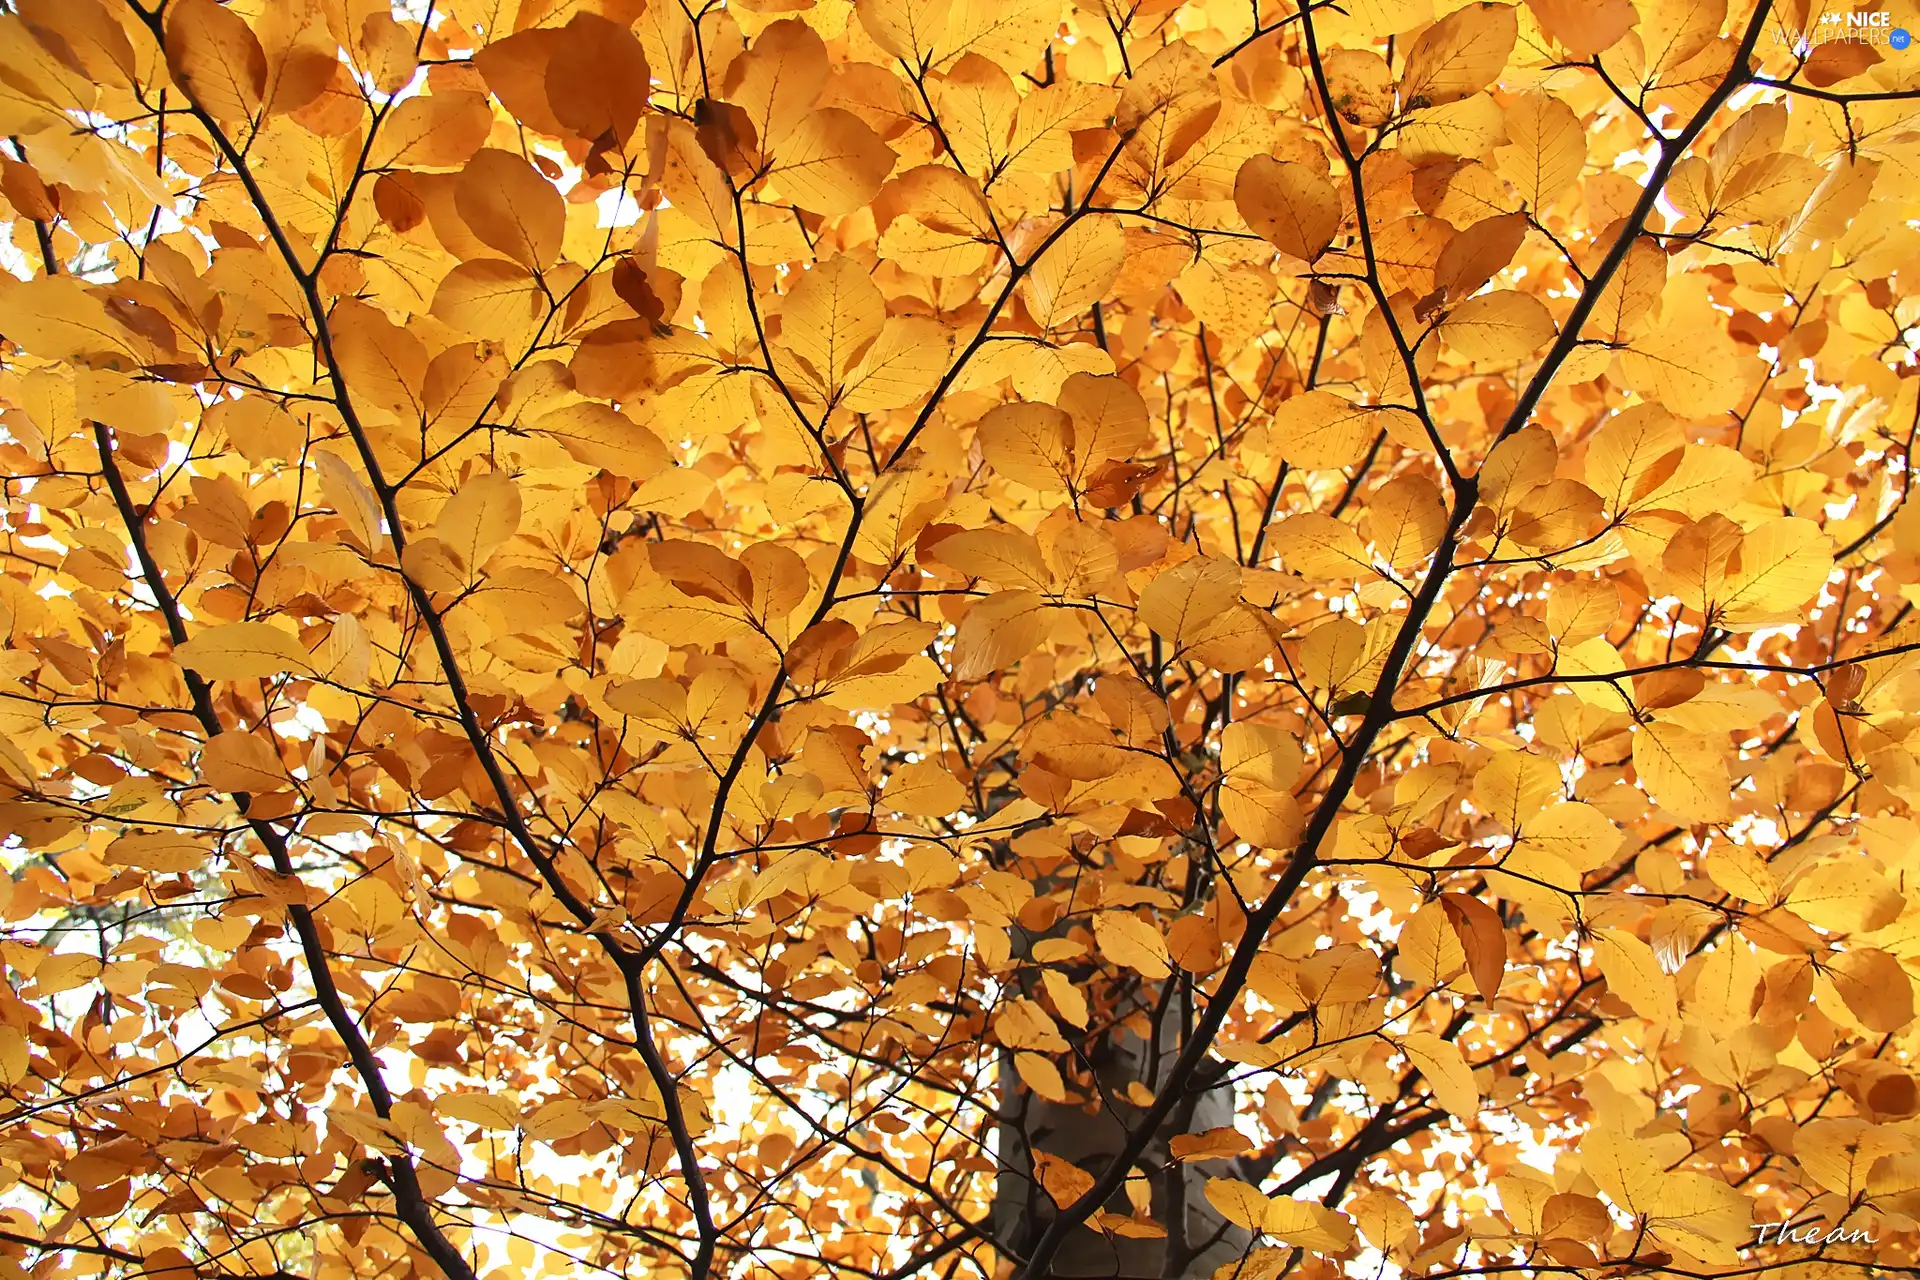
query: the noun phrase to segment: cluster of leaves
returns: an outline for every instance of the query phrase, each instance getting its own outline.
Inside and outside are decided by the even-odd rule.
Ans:
[[[1769,0],[1206,0],[11,0],[0,15],[0,191],[13,214],[0,301],[0,820],[10,881],[0,881],[0,1276],[988,1276],[1037,1280],[1103,1249],[1175,1277],[1563,1271],[1823,1275],[1913,1264],[1920,1241],[1920,1108],[1912,979],[1920,970],[1920,502],[1909,502],[1920,401],[1920,56],[1809,38],[1824,10]],[[1843,1232],[1820,1245],[1755,1239],[1753,1224],[1795,1220]],[[1080,1123],[1118,1135],[1090,1156],[1058,1144]]]

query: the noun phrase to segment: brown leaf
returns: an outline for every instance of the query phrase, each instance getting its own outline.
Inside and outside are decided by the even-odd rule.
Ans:
[[[631,29],[594,13],[576,13],[548,47],[545,68],[545,90],[554,120],[579,139],[596,142],[604,137],[613,150],[625,145],[646,108],[651,75],[643,49]]]
[[[1863,41],[1836,40],[1822,43],[1815,47],[1800,70],[1802,78],[1816,87],[1825,88],[1865,73],[1884,59],[1876,47]]]
[[[1498,914],[1478,898],[1462,893],[1441,894],[1440,902],[1467,958],[1468,971],[1483,999],[1491,1002],[1498,994],[1503,978],[1507,955],[1507,936]]]

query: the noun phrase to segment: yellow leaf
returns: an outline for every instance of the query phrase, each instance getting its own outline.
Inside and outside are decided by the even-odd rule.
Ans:
[[[1590,487],[1600,494],[1607,510],[1621,513],[1633,509],[1662,476],[1686,442],[1676,421],[1657,404],[1635,405],[1608,419],[1596,430],[1586,452],[1584,475]]]
[[[908,702],[937,687],[944,676],[939,666],[922,651],[931,638],[919,624],[910,622],[870,628],[855,645],[843,670],[831,679],[821,696],[825,703],[849,711],[887,709],[900,702]]]
[[[514,534],[520,523],[522,509],[519,489],[509,477],[499,472],[485,472],[466,483],[443,505],[434,525],[434,536],[451,549],[470,573],[480,570],[495,550]]]
[[[941,562],[971,577],[985,578],[1004,586],[1045,592],[1051,589],[1053,580],[1038,544],[1031,535],[1015,529],[996,528],[969,530],[944,538],[933,546],[933,555]]]
[[[1271,432],[1281,456],[1296,467],[1309,470],[1344,468],[1359,462],[1381,429],[1379,409],[1353,404],[1330,392],[1312,391],[1286,399],[1275,411]]]
[[[1702,958],[1692,975],[1692,987],[1686,998],[1687,1015],[1708,1025],[1734,1025],[1751,1016],[1754,992],[1762,976],[1758,955],[1737,934],[1725,938]]]
[[[952,658],[952,678],[961,681],[977,680],[1012,665],[1042,649],[1052,628],[1053,609],[1046,599],[1033,591],[1001,591],[971,605],[955,634]]]
[[[1495,149],[1495,170],[1512,183],[1530,211],[1538,212],[1575,188],[1586,161],[1586,134],[1577,115],[1562,101],[1543,93],[1521,95],[1505,109],[1509,144]]]
[[[1238,837],[1263,848],[1288,850],[1297,842],[1302,824],[1302,816],[1298,801],[1289,791],[1246,776],[1230,776],[1223,779],[1218,793],[1221,812]]]
[[[1382,486],[1362,510],[1362,525],[1378,556],[1397,568],[1409,568],[1426,559],[1437,548],[1446,528],[1447,510],[1439,489],[1431,480],[1419,475],[1402,475]]]
[[[117,355],[125,359],[136,355],[140,339],[113,319],[102,300],[74,277],[63,275],[21,281],[10,276],[0,282],[0,325],[9,340],[43,358],[64,360],[96,354]]]
[[[1627,668],[1618,650],[1601,635],[1561,647],[1555,656],[1556,673],[1569,679],[1571,692],[1581,701],[1603,709],[1618,711],[1631,707],[1632,679],[1621,675]]]
[[[98,957],[79,953],[68,952],[49,956],[33,971],[33,992],[29,998],[43,999],[79,988],[101,976],[104,964]]]
[[[1338,194],[1327,177],[1302,163],[1255,155],[1241,167],[1234,184],[1235,205],[1249,226],[1287,254],[1310,261],[1317,259],[1330,243],[1342,220],[1342,205]]]
[[[1835,989],[1866,1030],[1881,1034],[1891,1034],[1901,1031],[1914,1017],[1912,983],[1900,961],[1886,951],[1869,947],[1849,950],[1834,957],[1828,967],[1828,975]]]
[[[1477,93],[1462,99],[1435,106],[1409,109],[1404,125],[1396,135],[1396,150],[1411,163],[1420,164],[1448,160],[1481,160],[1505,137],[1504,113],[1489,93]],[[1474,187],[1476,174],[1485,174],[1474,200],[1477,213],[1502,213],[1519,203],[1506,184],[1489,170],[1475,169],[1461,179],[1462,187]]]
[[[977,271],[989,261],[995,249],[970,235],[931,228],[914,215],[904,215],[891,221],[874,246],[876,255],[881,260],[896,263],[904,269],[931,276],[948,277],[965,276]]]
[[[918,317],[888,317],[874,342],[847,376],[841,403],[851,413],[870,413],[909,406],[934,389],[950,366],[954,333],[934,320]]]
[[[1622,838],[1621,830],[1601,810],[1583,802],[1565,802],[1551,805],[1523,821],[1523,834],[1519,845],[1552,854],[1572,871],[1582,873],[1602,865],[1620,851]]]
[[[1798,517],[1787,517],[1766,521],[1746,532],[1730,560],[1716,620],[1730,631],[1749,631],[1761,626],[1802,620],[1804,605],[1818,592],[1834,569],[1831,540],[1813,521]]]
[[[104,851],[103,860],[112,865],[134,866],[164,874],[176,874],[194,870],[205,865],[210,855],[205,845],[186,835],[169,832],[130,832],[116,838]]]
[[[1658,1159],[1657,1149],[1613,1127],[1596,1125],[1584,1134],[1578,1146],[1582,1168],[1617,1206],[1633,1215],[1652,1212],[1666,1175]]]
[[[411,97],[401,102],[383,122],[369,157],[370,166],[378,169],[401,168],[420,170],[453,169],[466,163],[484,144],[494,120],[485,93],[455,90]]]
[[[266,56],[257,37],[240,14],[211,0],[180,0],[166,8],[166,52],[169,71],[195,102],[217,121],[232,122],[251,119],[260,110],[268,72]]]
[[[173,398],[165,385],[149,381],[138,381],[120,374],[102,370],[82,370],[75,379],[76,409],[83,416],[105,423],[125,432],[151,434],[168,431],[190,416]]]
[[[1117,277],[1126,257],[1126,243],[1120,225],[1114,218],[1102,216],[1079,216],[1048,243],[1021,283],[1021,294],[1036,323],[1045,329],[1078,319],[1092,303],[1102,298]]]
[[[1735,1188],[1715,1178],[1695,1173],[1678,1172],[1669,1174],[1659,1186],[1652,1201],[1648,1225],[1651,1235],[1696,1257],[1717,1265],[1732,1266],[1739,1262],[1737,1247],[1752,1240],[1753,1205]]]
[[[1641,726],[1634,736],[1632,754],[1635,771],[1644,790],[1655,804],[1690,822],[1728,822],[1733,816],[1730,779],[1724,748],[1708,737],[1658,721]]]
[[[851,213],[865,206],[877,193],[898,159],[896,153],[859,117],[843,108],[825,107],[805,112],[793,131],[780,140],[769,170],[769,181],[795,205],[826,217]]]
[[[1074,1203],[1096,1184],[1092,1174],[1061,1158],[1045,1151],[1035,1150],[1033,1154],[1034,1169],[1042,1187],[1055,1205],[1064,1208]]]
[[[1629,387],[1659,402],[1674,414],[1687,418],[1713,419],[1735,408],[1743,400],[1743,369],[1752,367],[1730,337],[1716,328],[1687,330],[1664,328],[1639,338],[1620,357],[1620,368]]]
[[[1474,778],[1473,793],[1476,805],[1504,828],[1516,832],[1530,825],[1530,819],[1561,795],[1563,785],[1558,765],[1543,756],[1521,751],[1507,751],[1495,755]]]
[[[1130,457],[1150,439],[1150,424],[1146,406],[1140,392],[1119,376],[1081,372],[1070,373],[1062,382],[1056,396],[1058,406],[1068,414],[1072,424],[1073,481],[1077,488],[1085,488],[1093,469],[1102,462]]]
[[[804,22],[788,19],[772,22],[753,40],[752,47],[729,66],[725,86],[727,99],[744,111],[756,137],[770,143],[785,132],[814,104],[827,83],[831,69],[828,52],[821,36]]]
[[[1298,779],[1303,759],[1298,739],[1281,726],[1247,721],[1235,721],[1222,733],[1220,761],[1223,773],[1279,789],[1291,789]]]
[[[1270,543],[1273,550],[1283,557],[1288,568],[1298,573],[1312,577],[1353,578],[1374,576],[1372,562],[1354,527],[1332,516],[1316,513],[1304,513],[1286,518],[1273,528]]]
[[[1401,1037],[1398,1042],[1410,1061],[1426,1079],[1436,1101],[1454,1116],[1469,1120],[1478,1115],[1481,1106],[1480,1097],[1472,1072],[1459,1046],[1432,1033],[1416,1032]]]
[[[1154,631],[1177,645],[1195,638],[1214,618],[1239,600],[1241,589],[1241,569],[1228,561],[1202,556],[1183,561],[1162,572],[1141,592],[1138,609],[1140,619]]]
[[[559,1142],[582,1134],[595,1123],[594,1116],[588,1111],[585,1103],[577,1098],[561,1098],[540,1105],[522,1119],[520,1125],[532,1140],[549,1143]]]
[[[26,1038],[20,1031],[10,1024],[0,1024],[0,1086],[10,1089],[23,1082],[28,1076],[30,1068],[30,1047]]]
[[[997,61],[1004,59],[1025,65],[1033,60],[1058,21],[1058,8],[1045,0],[1013,0],[1003,5],[979,6],[964,4],[927,5],[916,0],[857,0],[854,9],[867,33],[883,50],[913,67],[938,67],[969,51]]]
[[[1557,329],[1547,307],[1532,295],[1512,290],[1500,290],[1475,296],[1453,308],[1439,329],[1449,347],[1472,361],[1502,364],[1521,360],[1536,353],[1554,337]]]
[[[1252,1142],[1237,1129],[1229,1127],[1211,1129],[1201,1133],[1176,1134],[1170,1141],[1169,1152],[1173,1159],[1186,1162],[1204,1161],[1236,1155],[1252,1148]]]
[[[1227,351],[1237,350],[1266,328],[1275,295],[1275,276],[1263,266],[1243,263],[1226,265],[1204,258],[1184,268],[1174,282],[1174,288],[1199,322],[1205,324],[1210,336],[1216,335]],[[1116,287],[1125,289],[1125,275]]]
[[[431,314],[471,337],[496,339],[511,346],[522,346],[534,331],[544,310],[544,296],[533,276],[519,264],[493,258],[481,258],[458,264],[441,279],[433,299]]]
[[[1541,424],[1532,424],[1496,444],[1478,473],[1479,497],[1499,514],[1513,511],[1523,499],[1552,480],[1558,459],[1558,448],[1555,436]]]
[[[1070,1048],[1058,1031],[1057,1026],[1041,1006],[1028,999],[1016,997],[1004,1006],[994,1020],[993,1029],[995,1039],[1006,1048],[1031,1050],[1044,1053],[1065,1053]]]
[[[1650,947],[1635,936],[1620,930],[1604,930],[1595,935],[1594,945],[1595,958],[1607,980],[1609,991],[1618,996],[1640,1017],[1657,1022],[1671,1022],[1677,1017],[1677,994],[1673,976],[1662,970]]]
[[[1314,628],[1300,645],[1297,665],[1301,676],[1311,687],[1331,692],[1341,689],[1368,658],[1368,635],[1365,627],[1349,618],[1334,617]]]
[[[804,273],[782,306],[781,344],[800,364],[800,378],[825,398],[840,386],[883,330],[886,301],[866,270],[848,256],[837,256]]]
[[[1368,1242],[1378,1249],[1387,1250],[1401,1243],[1415,1225],[1414,1213],[1400,1196],[1383,1190],[1374,1190],[1356,1199],[1352,1207],[1358,1229]],[[1520,1198],[1507,1192],[1506,1187],[1518,1178],[1496,1180],[1501,1192],[1502,1207],[1512,1216],[1511,1206]]]
[[[1794,1136],[1793,1158],[1820,1185],[1844,1197],[1854,1197],[1866,1188],[1869,1173],[1879,1157],[1909,1151],[1912,1142],[1905,1136],[1857,1118],[1841,1117],[1819,1117],[1800,1127]]]
[[[1826,175],[1826,171],[1810,157],[1788,152],[1762,156],[1747,163],[1731,174],[1718,196],[1719,214],[1728,226],[1757,222],[1778,225],[1799,214]]]
[[[936,762],[928,760],[909,763],[901,767],[889,778],[883,797],[886,804],[897,812],[918,817],[942,817],[961,809],[966,800],[966,791],[957,780]]]
[[[1447,917],[1447,913],[1437,901],[1423,904],[1402,927],[1394,955],[1394,969],[1404,981],[1428,987],[1443,987],[1465,970],[1467,958],[1458,936]]]
[[[515,567],[492,572],[471,599],[488,610],[492,624],[506,634],[526,634],[550,625],[567,622],[579,614],[583,606],[574,584],[579,580],[529,567]]]
[[[1372,49],[1335,48],[1326,51],[1323,60],[1330,96],[1341,115],[1347,122],[1377,128],[1391,117],[1395,106],[1393,74],[1385,59]]]
[[[429,415],[425,393],[428,359],[423,343],[403,327],[394,324],[376,308],[350,297],[337,303],[328,317],[336,373],[346,381],[352,400],[363,406],[370,403],[411,424],[424,421]]]
[[[1066,1102],[1068,1097],[1064,1082],[1056,1066],[1049,1059],[1035,1053],[1021,1052],[1015,1054],[1015,1066],[1021,1078],[1032,1092],[1042,1098],[1055,1102]]]
[[[1004,477],[1042,492],[1064,491],[1072,471],[1071,445],[1072,419],[1062,410],[1051,405],[1021,402],[998,405],[980,421],[976,433],[987,462]]]
[[[173,651],[175,661],[209,679],[228,680],[270,677],[291,672],[313,673],[317,670],[311,656],[292,634],[266,622],[240,622],[203,629]]]
[[[665,1108],[650,1088],[643,1096],[611,1098],[593,1105],[593,1115],[601,1123],[620,1132],[649,1134],[658,1132],[665,1127]],[[696,1137],[700,1133],[704,1108],[703,1101],[697,1093],[683,1085],[676,1090],[686,1115],[691,1133]]]
[[[677,470],[664,442],[651,430],[605,404],[583,402],[555,409],[534,419],[528,429],[550,437],[562,445],[570,456],[618,475],[636,479],[658,478],[661,474]]]
[[[1753,463],[1737,451],[1724,445],[1689,445],[1682,448],[1677,466],[1662,480],[1633,504],[1635,509],[1659,509],[1675,511],[1690,518],[1697,518],[1722,509],[1730,496],[1742,493],[1756,473]]]
[[[1577,580],[1556,585],[1547,602],[1546,621],[1550,632],[1563,645],[1579,644],[1603,633],[1618,617],[1620,606],[1619,593],[1612,583]]]
[[[400,91],[412,79],[418,64],[415,34],[388,13],[376,11],[365,15],[362,21],[358,40],[350,51],[354,56],[354,61],[378,92],[391,95]]]
[[[1114,963],[1135,970],[1151,981],[1166,978],[1171,971],[1166,940],[1154,925],[1130,913],[1122,911],[1103,911],[1094,916],[1093,923],[1096,942],[1102,955]]]
[[[1084,995],[1061,973],[1053,969],[1042,970],[1043,985],[1060,1016],[1076,1027],[1087,1028],[1090,1018],[1090,1011]]]
[[[969,173],[987,174],[996,170],[1004,158],[1007,139],[1020,100],[1007,70],[978,56],[959,59],[947,76],[930,86],[933,109],[946,121],[945,134],[955,160]]]
[[[1837,933],[1870,932],[1896,920],[1904,906],[1900,891],[1869,864],[1856,857],[1817,864],[1791,884],[1785,901],[1789,910],[1811,925]]]
[[[1016,109],[1011,134],[1006,145],[1006,167],[1013,172],[1052,174],[1073,166],[1072,131],[1103,121],[1109,97],[1096,85],[1059,82],[1027,92]],[[1047,24],[1050,0],[1024,0],[1029,19]],[[956,11],[964,11],[968,6],[956,6]]]
[[[1345,1214],[1313,1202],[1290,1196],[1276,1196],[1269,1201],[1259,1226],[1266,1234],[1276,1237],[1288,1245],[1320,1254],[1342,1253],[1354,1243],[1355,1225]]]
[[[1398,35],[1406,33],[1432,20],[1435,6],[1434,0],[1355,0],[1349,11],[1347,5],[1340,10],[1329,10],[1323,20],[1333,24],[1341,20],[1343,10],[1347,11],[1351,22],[1358,31],[1370,36],[1374,33]]]
[[[288,780],[285,770],[273,748],[259,737],[243,732],[224,732],[211,739],[202,751],[200,762],[201,775],[209,785],[231,793],[271,792],[285,786]]]
[[[1437,105],[1468,97],[1493,83],[1504,69],[1519,32],[1514,8],[1505,5],[1473,2],[1434,23],[1410,44],[1400,82],[1402,101],[1419,105]]]
[[[349,885],[328,903],[323,915],[342,906],[352,913],[353,921],[351,925],[371,940],[378,940],[405,921],[409,915],[407,905],[395,889],[384,880],[371,876],[364,876]]]
[[[1435,267],[1436,284],[1447,289],[1449,298],[1461,300],[1472,296],[1499,271],[1511,264],[1525,240],[1528,229],[1525,214],[1512,213],[1478,218],[1446,244]]]
[[[1724,891],[1743,901],[1764,906],[1773,905],[1779,898],[1779,882],[1771,866],[1752,848],[1743,844],[1716,843],[1706,859],[1706,872],[1713,883]]]
[[[1226,1220],[1244,1229],[1258,1231],[1264,1226],[1270,1199],[1256,1187],[1238,1179],[1214,1177],[1208,1180],[1204,1192],[1207,1200]]]

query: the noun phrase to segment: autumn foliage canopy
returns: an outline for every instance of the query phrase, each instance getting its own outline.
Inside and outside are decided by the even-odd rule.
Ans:
[[[1920,397],[1920,52],[1818,0],[1205,0],[10,0],[0,7],[0,475],[0,958],[0,1276],[1042,1280],[1046,1276],[1858,1275],[1913,1265],[1920,1242],[1920,618],[1920,500],[1911,497]]]

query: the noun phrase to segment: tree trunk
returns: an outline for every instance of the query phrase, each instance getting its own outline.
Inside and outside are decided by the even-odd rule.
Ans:
[[[1101,1096],[1088,1105],[1049,1102],[1022,1088],[1011,1053],[1001,1054],[1001,1104],[1007,1116],[999,1128],[999,1174],[992,1223],[996,1238],[1024,1257],[1055,1217],[1055,1206],[1033,1175],[1035,1153],[1054,1156],[1099,1177],[1132,1137],[1144,1109],[1125,1100],[1129,1084],[1136,1082],[1153,1091],[1178,1058],[1191,1017],[1191,993],[1181,988],[1168,994],[1159,1017],[1158,1047],[1126,1028],[1085,1040],[1079,1047],[1093,1064]],[[1169,1143],[1175,1135],[1233,1126],[1234,1106],[1231,1083],[1224,1080],[1175,1106],[1135,1163],[1134,1174],[1146,1177],[1152,1193],[1151,1217],[1167,1231],[1164,1239],[1126,1237],[1083,1226],[1066,1238],[1048,1274],[1060,1277],[1124,1277],[1130,1280],[1208,1280],[1217,1268],[1241,1258],[1251,1242],[1250,1233],[1225,1221],[1203,1195],[1208,1174],[1170,1160]],[[1123,1190],[1104,1209],[1124,1215],[1132,1214],[1132,1204]]]

